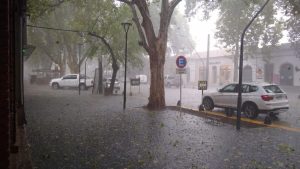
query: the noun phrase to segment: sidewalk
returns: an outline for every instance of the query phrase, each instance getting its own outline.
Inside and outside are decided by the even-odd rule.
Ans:
[[[29,141],[31,145],[33,162],[34,167],[43,169],[64,168],[72,169],[113,168],[119,169],[130,168],[150,168],[183,169],[206,168],[210,169],[229,168],[270,168],[275,169],[300,167],[300,146],[299,141],[300,137],[298,133],[266,128],[243,128],[238,133],[233,125],[218,123],[185,113],[172,110],[150,111],[140,108],[147,103],[147,98],[138,96],[128,96],[127,109],[123,112],[122,107],[123,99],[121,95],[104,97],[100,95],[93,95],[84,91],[80,96],[72,90],[58,91],[39,89],[25,90],[25,101],[28,125],[27,130]]]

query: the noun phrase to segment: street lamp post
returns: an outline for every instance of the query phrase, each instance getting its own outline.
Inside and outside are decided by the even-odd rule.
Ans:
[[[131,25],[131,23],[125,22],[123,23],[122,23],[125,33],[125,65],[124,80],[124,85],[123,100],[123,110],[125,110],[126,106],[126,81],[127,65],[127,37],[129,29]]]
[[[82,43],[78,44],[78,71],[79,71],[78,75],[79,73],[78,78],[78,91],[79,93],[78,94],[80,95],[80,89],[81,91],[80,86],[80,71],[81,63],[80,65],[81,54],[81,50],[82,44],[80,44]]]
[[[256,13],[250,21],[246,26],[243,31],[241,36],[240,43],[240,55],[239,72],[239,76],[238,91],[237,108],[237,114],[236,129],[239,130],[240,130],[241,117],[242,103],[242,86],[243,64],[243,57],[244,41],[244,37],[247,30],[253,22],[258,16],[262,11],[266,5],[267,5],[270,0],[266,0],[266,1]]]

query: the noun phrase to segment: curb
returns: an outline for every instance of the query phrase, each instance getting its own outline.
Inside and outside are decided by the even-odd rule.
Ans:
[[[184,107],[172,106],[167,106],[167,109],[179,111],[183,111],[189,114],[213,120],[219,121],[230,124],[235,125],[236,121],[236,117],[235,116],[229,117],[219,112],[201,111],[189,108]],[[300,134],[300,128],[295,128],[287,126],[275,124],[271,124],[269,125],[264,123],[263,121],[259,121],[246,118],[241,118],[241,127],[251,128],[260,127],[265,127],[282,129],[288,131],[299,132]]]

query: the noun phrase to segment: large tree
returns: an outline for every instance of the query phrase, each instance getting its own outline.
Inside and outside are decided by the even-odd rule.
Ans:
[[[157,109],[165,107],[165,102],[164,79],[164,71],[165,57],[167,46],[168,34],[168,30],[173,12],[175,8],[180,2],[182,0],[175,0],[171,1],[167,0],[161,0],[160,7],[160,15],[159,28],[157,32],[155,32],[152,19],[149,10],[149,2],[145,0],[118,0],[125,3],[131,8],[133,16],[133,20],[136,26],[140,36],[140,43],[149,55],[150,61],[151,80],[149,101],[147,106],[151,109]],[[140,19],[139,14],[141,17]]]

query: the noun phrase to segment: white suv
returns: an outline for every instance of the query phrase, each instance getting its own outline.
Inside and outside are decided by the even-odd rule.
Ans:
[[[79,76],[79,74],[68,74],[60,78],[52,79],[51,80],[48,85],[54,89],[56,89],[64,87],[80,87],[81,90],[83,90],[87,89],[91,87],[93,87],[93,79],[90,78],[83,75],[80,75],[80,77]],[[80,84],[79,82],[79,78],[80,78]]]
[[[242,111],[246,117],[255,119],[259,113],[263,113],[272,112],[275,114],[277,114],[285,110],[289,109],[289,105],[287,95],[278,85],[265,83],[242,83]],[[225,86],[221,89],[216,92],[207,94],[203,96],[202,104],[206,110],[212,110],[216,107],[225,108],[237,109],[238,87],[238,83],[233,83]]]

